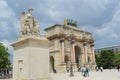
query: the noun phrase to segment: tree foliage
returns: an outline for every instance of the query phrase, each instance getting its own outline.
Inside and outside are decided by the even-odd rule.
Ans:
[[[6,48],[1,42],[0,45],[0,69],[3,68],[7,68],[10,64],[9,56],[10,56],[8,52],[8,48]]]
[[[102,50],[100,54],[96,56],[96,62],[98,66],[103,66],[104,68],[108,68],[113,65],[114,57],[115,56],[113,52],[114,51],[108,50],[103,50],[103,52]]]
[[[120,65],[120,54],[115,54],[114,60],[113,63],[115,65]]]

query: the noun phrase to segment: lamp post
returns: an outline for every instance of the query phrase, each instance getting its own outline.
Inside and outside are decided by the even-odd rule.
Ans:
[[[71,45],[73,42],[72,38],[72,34],[71,34],[73,30],[71,28],[70,31],[68,34],[68,40],[70,44],[70,73],[70,77],[73,77],[74,76],[73,71],[72,62],[72,58],[71,57],[72,57],[71,53],[71,49],[72,45]]]

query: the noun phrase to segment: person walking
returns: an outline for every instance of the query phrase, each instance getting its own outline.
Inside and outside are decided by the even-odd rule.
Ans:
[[[120,65],[117,65],[117,69],[119,72],[120,66]]]
[[[86,77],[86,67],[84,65],[83,70],[83,76]]]
[[[86,76],[89,77],[89,70],[86,66]]]
[[[99,69],[98,66],[95,67],[96,71],[100,70]]]
[[[88,68],[84,66],[85,67],[81,67],[81,71],[83,76],[85,77],[89,76],[89,72]]]
[[[82,75],[84,76],[84,67],[82,66],[80,70]]]
[[[57,73],[56,67],[54,67],[54,73]]]
[[[70,69],[69,69],[68,65],[66,68],[67,72],[68,73]]]
[[[103,67],[101,65],[100,69],[102,73],[103,71]]]

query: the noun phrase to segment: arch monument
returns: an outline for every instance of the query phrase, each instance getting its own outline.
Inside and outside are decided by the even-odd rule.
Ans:
[[[80,67],[85,66],[89,68],[90,69],[95,69],[96,64],[95,61],[94,44],[94,40],[91,33],[86,31],[81,30],[77,25],[77,22],[69,19],[65,19],[65,20],[63,25],[59,24],[56,24],[52,26],[45,29],[47,39],[48,38],[50,42],[49,53],[51,58],[52,57],[54,60],[54,64],[50,61],[51,66],[50,70],[52,73],[55,67],[57,71],[58,72],[69,72],[70,70],[70,64],[72,64],[73,70],[73,71],[77,71]]]

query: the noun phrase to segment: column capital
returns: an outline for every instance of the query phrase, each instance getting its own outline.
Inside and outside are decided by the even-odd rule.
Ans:
[[[94,44],[89,45],[92,47],[94,47]]]
[[[84,41],[83,46],[86,46],[87,44],[87,42],[85,42]]]
[[[74,44],[75,42],[75,40],[71,40],[71,44]]]
[[[61,41],[59,42],[64,42],[64,38],[63,38],[59,40]]]

